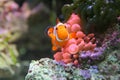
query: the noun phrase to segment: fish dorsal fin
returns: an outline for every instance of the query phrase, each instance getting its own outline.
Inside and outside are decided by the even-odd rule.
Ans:
[[[61,23],[59,19],[60,18],[56,18],[56,24]]]

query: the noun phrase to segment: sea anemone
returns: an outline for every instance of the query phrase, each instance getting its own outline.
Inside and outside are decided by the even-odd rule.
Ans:
[[[75,33],[73,34],[75,34],[74,37],[70,38],[66,43],[65,46],[61,47],[61,51],[60,52],[56,52],[56,54],[54,54],[54,59],[57,61],[61,61],[67,64],[69,63],[73,63],[75,65],[79,64],[80,60],[79,62],[79,58],[82,58],[83,56],[88,57],[86,56],[90,57],[90,56],[89,54],[91,54],[91,56],[94,56],[92,54],[93,53],[95,46],[96,48],[95,38],[93,33],[87,35],[82,31],[82,27],[80,17],[77,15],[73,13],[70,17],[66,23],[64,23],[66,27],[68,30],[69,34]],[[88,52],[86,51],[91,52],[91,53],[87,54],[86,55],[82,53],[84,52]],[[79,57],[80,56],[82,57]]]

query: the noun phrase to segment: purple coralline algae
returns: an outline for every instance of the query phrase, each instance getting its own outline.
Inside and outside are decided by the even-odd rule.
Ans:
[[[91,77],[90,72],[89,70],[81,70],[80,73],[80,75],[84,77],[84,79],[89,79]]]
[[[54,60],[48,58],[44,58],[40,60],[36,61],[32,61],[29,68],[28,73],[25,78],[25,80],[120,80],[120,46],[120,34],[118,30],[114,30],[110,35],[110,33],[105,36],[105,39],[103,41],[101,46],[97,46],[94,50],[95,51],[86,51],[80,52],[79,59],[81,62],[81,64],[77,66],[76,66],[73,64],[72,63],[66,64],[63,62],[58,62]]]
[[[99,57],[102,56],[103,52],[104,53],[105,48],[103,47],[98,47],[100,48],[95,48],[94,51],[84,51],[80,53],[80,58],[82,59],[86,59],[99,60]]]

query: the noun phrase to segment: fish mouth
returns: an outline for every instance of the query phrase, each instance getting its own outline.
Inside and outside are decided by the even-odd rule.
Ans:
[[[67,37],[67,38],[63,40],[61,38],[60,40],[57,34],[55,34],[56,38],[56,40],[60,42],[67,41],[69,38],[69,33]]]

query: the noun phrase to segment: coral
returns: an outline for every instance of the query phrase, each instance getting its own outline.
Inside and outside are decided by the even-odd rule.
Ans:
[[[17,3],[16,4],[13,0],[7,1],[6,0],[4,1],[5,0],[1,1],[0,12],[0,29],[4,29],[9,31],[13,36],[11,36],[10,42],[16,41],[16,40],[20,38],[22,34],[26,32],[28,27],[25,21],[26,21],[24,17],[23,18],[23,13],[18,9],[20,9]]]
[[[44,58],[37,61],[32,61],[29,68],[28,73],[25,78],[25,80],[31,80],[29,79],[36,80],[120,80],[120,53],[120,29],[118,24],[113,27],[116,29],[108,29],[108,32],[106,31],[103,37],[105,38],[103,40],[99,40],[100,38],[100,37],[95,40],[100,42],[95,42],[94,34],[92,33],[87,35],[82,31],[82,27],[78,28],[78,24],[76,29],[73,28],[73,32],[71,29],[71,24],[65,24],[69,32],[70,33],[74,32],[76,33],[75,38],[73,38],[69,39],[65,46],[61,47],[60,50],[62,51],[57,51],[54,55],[55,60],[50,59],[48,58]],[[99,44],[102,44],[98,46],[95,46]],[[78,31],[76,30],[79,29]],[[73,23],[72,25],[74,25]]]
[[[18,4],[17,4],[12,0],[3,0],[1,1],[0,2],[0,78],[6,78],[15,76],[15,75],[20,72],[19,71],[20,65],[18,59],[19,54],[17,50],[16,46],[13,42],[17,40],[19,37],[20,39],[21,34],[27,30],[27,26],[24,21],[26,20],[24,19],[22,19],[22,14],[19,10],[19,8]]]
[[[32,61],[29,68],[28,73],[26,76],[25,80],[31,80],[29,79],[36,80],[48,80],[46,79],[53,80],[119,80],[120,78],[120,59],[120,41],[120,36],[118,30],[116,31],[112,31],[111,35],[106,33],[105,41],[103,41],[104,44],[100,47],[96,47],[94,51],[93,52],[87,51],[82,52],[79,56],[81,58],[78,58],[83,60],[83,63],[80,63],[82,64],[78,66],[74,66],[74,64],[64,64],[66,63],[62,62],[63,61],[57,62],[63,58],[65,58],[65,61],[69,61],[70,57],[71,57],[69,53],[64,53],[58,52],[53,56],[58,55],[56,58],[58,57],[58,61],[53,60],[48,58],[44,58],[37,61]],[[71,40],[71,43],[76,44],[76,43],[73,38],[73,40]],[[86,62],[86,59],[89,59],[88,62],[86,63],[84,63],[85,60]],[[88,64],[96,61],[99,61],[97,62],[93,64]],[[89,62],[89,60],[91,60],[91,62]],[[118,45],[115,44],[117,43]],[[99,60],[101,61],[100,63]],[[107,38],[107,42],[106,40]],[[111,37],[112,36],[114,37]],[[87,56],[84,56],[85,55]]]
[[[104,51],[106,49],[102,48],[95,48],[94,52],[89,51],[85,51],[80,54],[80,58],[84,59],[88,59],[89,58],[93,60],[97,60],[98,59],[99,60],[98,56],[99,57],[100,57]]]
[[[84,25],[85,26],[83,26],[85,30],[87,33],[94,32],[98,33],[106,31],[107,29],[108,28],[112,26],[113,28],[113,24],[117,23],[117,16],[119,16],[120,14],[120,2],[119,0],[113,1],[115,0],[83,0],[85,1],[81,0],[73,0],[73,3],[72,4],[68,4],[64,5],[64,7],[62,9],[63,14],[65,17],[65,19],[68,19],[71,13],[74,12],[75,12],[81,16],[81,19]],[[116,6],[113,6],[114,5]]]
[[[72,25],[77,24],[81,24],[81,20],[79,16],[74,13],[73,12],[69,18],[66,23],[72,26]]]
[[[51,59],[47,58],[43,58],[43,59],[36,61],[32,61],[29,68],[27,76],[26,75],[25,80],[31,80],[29,79],[34,80],[83,80],[83,76],[82,78],[81,73],[82,72],[84,71],[77,68],[73,67],[75,66],[68,65],[61,63],[59,63]]]
[[[84,51],[91,51],[92,54],[92,52],[96,46],[95,41],[94,34],[92,33],[87,35],[83,33],[85,32],[82,31],[82,25],[80,17],[76,14],[74,13],[72,13],[69,19],[63,24],[61,25],[65,25],[67,30],[68,30],[70,37],[66,43],[63,44],[65,45],[60,47],[61,51],[62,52],[57,52],[54,56],[55,60],[60,61],[62,61],[66,63],[74,63],[75,65],[79,64],[79,62],[78,58],[80,54]],[[55,40],[54,43],[55,45]],[[64,32],[63,34],[65,34]],[[54,37],[56,37],[55,35]],[[60,43],[62,43],[61,41]],[[62,36],[62,33],[61,34]]]
[[[67,30],[67,37],[66,37],[63,32],[61,36],[61,30],[57,35],[58,24],[54,26],[53,34],[55,39],[59,42],[66,40],[66,43],[62,43],[65,45],[56,44],[60,47],[55,48],[59,50],[54,54],[54,60],[48,58],[44,58],[36,61],[32,61],[29,68],[28,73],[25,78],[25,80],[120,80],[120,54],[119,56],[120,50],[120,30],[115,29],[117,30],[108,29],[108,34],[107,31],[102,35],[93,33],[85,34],[84,30],[85,31],[87,26],[97,31],[100,29],[100,32],[103,31],[111,26],[114,26],[110,24],[112,24],[116,25],[113,27],[115,28],[119,26],[119,25],[114,24],[116,22],[115,19],[117,15],[117,10],[119,13],[118,6],[118,2],[116,7],[115,5],[116,10],[112,5],[119,1],[118,0],[114,1],[110,0],[98,1],[100,0],[90,0],[84,1],[78,0],[74,0],[74,3],[70,5],[65,6],[63,10],[64,14],[68,16],[69,14],[69,17],[67,18],[65,23],[59,23],[62,24],[62,29]],[[73,9],[74,10],[79,14],[72,13]],[[53,45],[54,41],[52,41]],[[71,12],[68,11],[71,10]],[[93,13],[93,14],[90,13],[94,12]],[[77,15],[80,14],[79,16]]]
[[[25,78],[25,80],[103,80],[101,79],[106,80],[119,80],[120,76],[119,74],[120,74],[119,72],[120,68],[120,63],[119,65],[120,61],[120,56],[118,56],[120,51],[119,50],[113,51],[111,52],[110,48],[109,50],[107,50],[106,54],[109,54],[108,57],[104,58],[106,59],[100,63],[96,64],[98,65],[91,65],[82,67],[84,68],[78,67],[76,67],[71,64],[65,64],[62,62],[58,62],[54,60],[48,58],[44,58],[37,61],[32,61],[29,68],[28,73]]]
[[[19,55],[17,49],[16,50],[16,45],[14,44],[9,43],[9,39],[10,41],[12,34],[11,36],[11,32],[10,34],[7,30],[1,29],[0,30],[0,78],[11,77],[15,75],[16,74],[14,73],[19,71],[17,70],[20,66],[19,62],[18,64],[18,59],[17,59]]]

